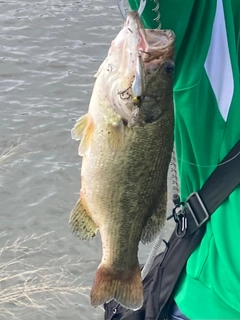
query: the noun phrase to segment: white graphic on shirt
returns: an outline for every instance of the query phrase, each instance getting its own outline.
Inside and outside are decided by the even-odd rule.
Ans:
[[[224,14],[224,12],[222,0],[217,0],[217,4],[216,13],[213,26],[211,42],[207,56],[204,66],[209,79],[217,101],[220,112],[226,122],[233,95],[234,87],[233,75],[229,51],[228,44]]]

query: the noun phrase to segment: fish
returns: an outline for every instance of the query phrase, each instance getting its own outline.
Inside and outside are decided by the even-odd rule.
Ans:
[[[167,184],[167,174],[173,148],[174,115],[173,98],[174,51],[175,34],[170,30],[155,30],[145,29],[137,12],[132,10],[128,15],[123,27],[112,42],[106,58],[102,63],[95,76],[95,81],[89,105],[88,112],[77,120],[71,133],[73,139],[80,141],[78,153],[82,157],[80,197],[70,215],[69,222],[73,234],[82,240],[91,240],[99,229],[102,245],[102,259],[97,269],[90,295],[91,305],[97,306],[113,299],[127,308],[134,310],[139,309],[143,303],[143,291],[140,268],[138,258],[138,249],[140,241],[145,244],[153,241],[166,222]]]

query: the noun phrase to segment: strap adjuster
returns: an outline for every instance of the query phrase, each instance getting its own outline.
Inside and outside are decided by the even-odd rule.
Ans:
[[[185,236],[187,228],[187,224],[186,211],[184,206],[184,202],[181,202],[178,194],[174,194],[173,197],[173,201],[175,205],[175,206],[172,211],[172,216],[171,214],[168,218],[167,216],[167,220],[169,220],[172,218],[174,218],[174,220],[177,226],[176,227],[176,233],[178,237],[182,238]]]
[[[188,213],[190,213],[195,223],[197,228],[200,228],[209,218],[209,214],[198,192],[193,192],[188,198],[186,202],[187,209]],[[188,220],[188,215],[187,218]]]

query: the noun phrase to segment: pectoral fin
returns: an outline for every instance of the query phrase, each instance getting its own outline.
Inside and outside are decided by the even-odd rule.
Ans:
[[[108,142],[109,146],[112,150],[113,151],[117,153],[123,149],[124,143],[124,126],[123,121],[121,121],[116,125],[110,124],[109,123],[107,127],[108,133]]]
[[[98,228],[97,226],[90,216],[85,202],[81,197],[77,202],[75,206],[70,215],[69,223],[72,230],[73,234],[82,240],[91,240],[96,234]]]

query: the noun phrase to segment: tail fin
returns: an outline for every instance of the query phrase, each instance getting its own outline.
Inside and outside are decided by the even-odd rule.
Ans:
[[[112,299],[114,299],[119,303],[125,307],[134,310],[138,309],[142,306],[143,302],[143,292],[140,268],[138,264],[130,270],[127,274],[126,271],[118,272],[120,271],[113,271],[112,269],[100,264],[97,271],[91,293],[91,304],[94,306],[100,305]]]

